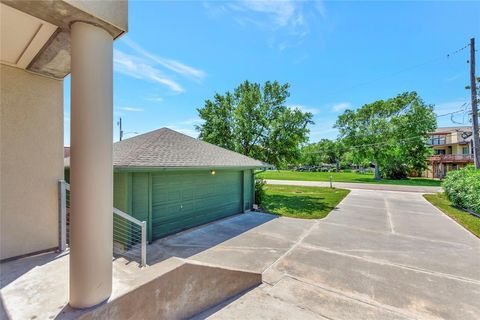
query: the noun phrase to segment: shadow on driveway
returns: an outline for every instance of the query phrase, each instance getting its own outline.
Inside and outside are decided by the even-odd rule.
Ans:
[[[158,263],[172,257],[185,258],[189,258],[200,253],[230,240],[252,229],[278,218],[278,216],[269,214],[258,213],[252,214],[247,213],[230,217],[178,233],[155,241],[147,246],[147,264],[150,265]]]

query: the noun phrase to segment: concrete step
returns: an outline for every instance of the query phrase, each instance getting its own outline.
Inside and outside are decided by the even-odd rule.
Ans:
[[[135,285],[130,286],[128,291],[114,298],[102,305],[81,315],[79,319],[183,319],[191,317],[247,290],[260,285],[262,281],[261,274],[219,267],[176,258],[172,258],[160,263],[142,269],[136,274]]]

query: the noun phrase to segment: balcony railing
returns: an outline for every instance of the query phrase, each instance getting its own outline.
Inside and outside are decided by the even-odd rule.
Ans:
[[[471,154],[464,155],[462,154],[441,154],[437,155],[433,155],[429,157],[430,162],[431,161],[442,162],[473,162],[473,155]]]

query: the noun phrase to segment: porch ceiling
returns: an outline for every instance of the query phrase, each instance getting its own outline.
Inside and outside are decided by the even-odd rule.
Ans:
[[[2,63],[21,68],[26,68],[49,39],[57,28],[55,25],[42,20],[1,3],[0,8],[1,25],[0,32],[1,45],[0,48],[0,59]]]
[[[10,0],[0,0],[1,6],[1,52],[0,59],[2,63],[25,69],[40,74],[56,78],[62,78],[70,73],[70,27],[72,23],[79,21],[93,24],[104,29],[116,38],[126,32],[128,27],[128,5],[127,0],[109,1],[47,0],[24,1]]]

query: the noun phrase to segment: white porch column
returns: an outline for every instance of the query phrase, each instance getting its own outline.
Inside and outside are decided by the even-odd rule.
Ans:
[[[113,37],[101,28],[82,22],[75,22],[71,29],[71,169],[70,262],[70,305],[75,308],[84,308],[93,306],[107,299],[111,295],[112,283],[113,174],[112,163],[113,119],[113,48]]]

